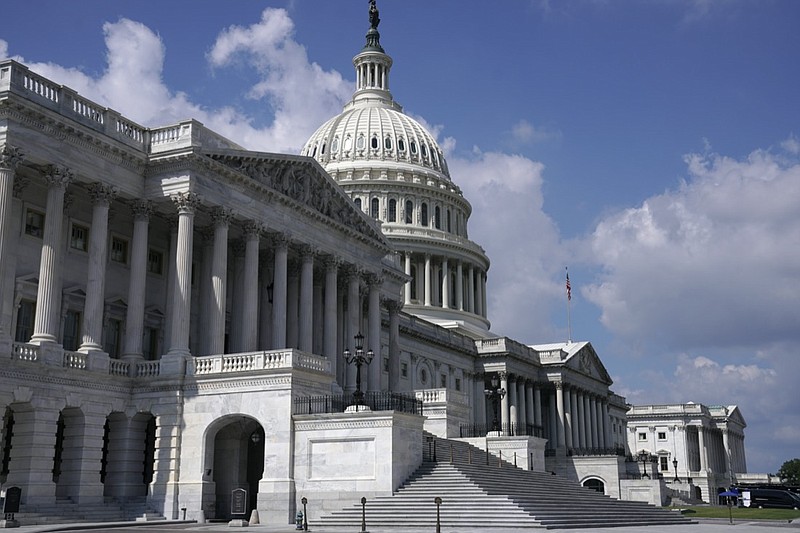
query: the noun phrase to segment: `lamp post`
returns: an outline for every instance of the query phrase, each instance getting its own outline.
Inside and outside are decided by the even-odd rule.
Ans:
[[[643,469],[642,478],[650,479],[650,475],[646,472],[647,465],[650,461],[650,456],[649,452],[643,450],[639,452],[638,457],[639,461],[641,461],[643,465]]]
[[[488,399],[492,401],[493,407],[493,416],[492,431],[499,432],[500,430],[498,421],[499,401],[505,396],[506,390],[500,387],[499,375],[495,374],[491,377],[491,389],[485,389],[484,393]]]
[[[349,349],[345,349],[343,354],[347,364],[355,364],[356,368],[356,388],[353,394],[353,400],[356,405],[363,405],[364,394],[361,389],[361,366],[364,364],[369,365],[374,357],[374,352],[370,349],[365,352],[363,349],[364,336],[359,332],[354,338],[355,342],[355,352],[351,353]]]
[[[678,462],[677,458],[674,458],[672,462],[675,472],[675,477],[673,481],[676,482],[680,482],[680,480],[678,476],[678,469],[677,471]]]

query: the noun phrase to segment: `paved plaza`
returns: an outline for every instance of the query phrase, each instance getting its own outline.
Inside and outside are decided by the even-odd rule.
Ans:
[[[104,532],[121,533],[127,532],[148,533],[213,532],[290,533],[298,531],[291,525],[252,525],[245,528],[231,527],[226,523],[212,523],[200,524],[189,522],[171,521],[171,522],[84,524],[73,524],[22,526],[15,530],[19,533],[37,533],[42,532],[91,530],[95,532]],[[600,533],[722,533],[734,530],[740,533],[776,533],[781,530],[800,531],[800,520],[796,520],[792,523],[773,521],[768,522],[740,521],[731,524],[726,520],[704,520],[694,524],[684,525],[632,527],[566,529],[552,530],[565,533],[587,532]],[[518,532],[520,529],[492,528],[463,528],[451,529],[442,523],[441,533],[495,533]],[[435,527],[423,529],[400,529],[382,530],[370,529],[367,524],[367,530],[371,533],[378,533],[383,531],[395,533],[435,533]],[[309,530],[315,533],[325,533],[333,530],[317,529],[310,525]],[[337,532],[345,531],[338,528]],[[358,533],[357,529],[352,533]]]

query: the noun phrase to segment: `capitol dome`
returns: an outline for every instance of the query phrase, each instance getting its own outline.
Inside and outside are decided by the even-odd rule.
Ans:
[[[377,10],[372,3],[367,43],[353,61],[356,72],[356,87],[352,100],[345,105],[342,113],[325,122],[307,141],[301,154],[315,159],[350,196],[358,207],[380,222],[382,231],[402,257],[405,273],[410,277],[404,288],[404,311],[447,328],[455,329],[475,338],[490,337],[486,301],[486,276],[490,263],[483,249],[468,238],[467,223],[472,208],[451,178],[443,152],[433,136],[417,121],[405,114],[389,90],[389,75],[393,60],[384,52],[379,40]]]

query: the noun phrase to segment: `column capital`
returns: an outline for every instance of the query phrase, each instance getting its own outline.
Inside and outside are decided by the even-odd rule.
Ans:
[[[74,177],[73,172],[69,169],[60,165],[50,165],[45,173],[44,178],[49,188],[50,187],[56,187],[65,188],[73,181]]]
[[[229,225],[233,217],[233,213],[231,209],[219,206],[215,206],[211,211],[210,216],[212,220],[214,227],[225,226]]]
[[[138,199],[130,203],[130,208],[134,218],[134,220],[147,220],[152,215],[153,211],[153,204],[150,200]]]
[[[291,242],[291,238],[288,234],[281,232],[278,232],[270,234],[270,239],[272,244],[275,248],[280,249],[287,251]]]
[[[94,205],[103,205],[107,207],[116,197],[118,193],[117,187],[104,184],[99,182],[96,182],[89,185],[88,192],[93,206]]]
[[[313,260],[315,256],[319,255],[319,250],[315,247],[311,245],[303,243],[297,247],[299,256],[303,262],[310,260]]]
[[[23,160],[24,154],[19,148],[6,144],[0,152],[0,168],[8,169],[14,171],[20,162]]]
[[[263,224],[257,221],[251,220],[246,220],[243,225],[243,230],[246,240],[259,239],[265,228]]]
[[[322,258],[322,263],[326,270],[331,270],[338,271],[339,267],[341,266],[343,262],[341,258],[335,255],[327,255]]]
[[[368,272],[364,274],[364,278],[367,285],[371,288],[378,286],[378,287],[382,285],[384,281],[384,277],[372,272]]]
[[[191,214],[193,215],[200,204],[199,196],[195,193],[188,192],[186,193],[180,192],[170,197],[176,208],[179,214]]]
[[[390,314],[398,314],[402,310],[404,303],[400,301],[388,298],[383,298],[382,303],[383,307],[387,309]]]

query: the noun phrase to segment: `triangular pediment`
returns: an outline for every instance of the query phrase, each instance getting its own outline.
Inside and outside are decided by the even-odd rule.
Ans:
[[[566,362],[567,367],[596,380],[611,384],[612,380],[596,352],[590,343],[586,342],[584,346],[574,353],[570,355]]]
[[[320,214],[328,219],[379,243],[387,249],[391,247],[380,229],[378,223],[357,207],[351,199],[314,159],[306,157],[274,154],[241,150],[227,150],[213,151],[203,150],[204,155],[267,188],[271,193],[280,195],[281,200],[299,204]]]

